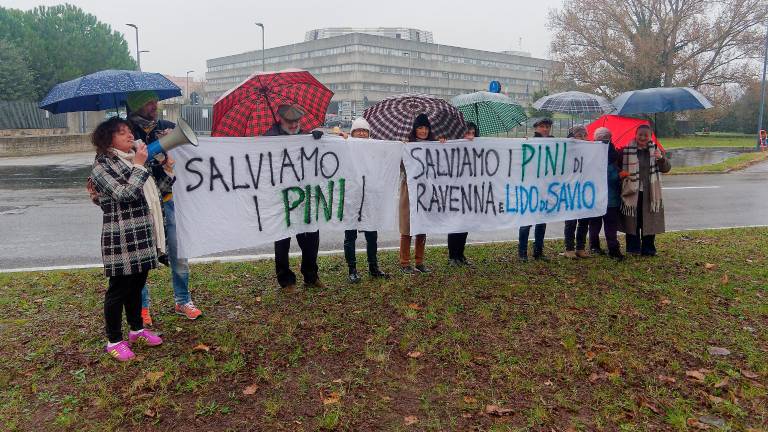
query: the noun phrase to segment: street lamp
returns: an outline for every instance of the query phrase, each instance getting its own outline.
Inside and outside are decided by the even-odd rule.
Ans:
[[[194,70],[190,70],[186,72],[186,86],[185,91],[188,102],[191,102],[189,87],[189,74],[194,72]]]
[[[265,31],[263,23],[254,23],[261,28],[262,38],[262,72],[266,71],[265,70],[265,50],[264,35]]]
[[[409,61],[408,66],[408,80],[406,81],[407,87],[407,92],[410,93],[411,70],[412,63],[411,60],[410,52],[403,52],[403,55],[408,57]]]
[[[758,129],[757,133],[758,135],[757,148],[760,149],[761,143],[761,139],[760,132],[763,128],[764,105],[765,103],[766,75],[766,67],[768,64],[768,23],[767,21],[766,32],[766,36],[764,52],[764,59],[762,75],[761,92],[761,99],[759,112],[758,125]]]
[[[127,26],[132,27],[135,29],[136,42],[136,50],[137,70],[141,72],[140,57],[141,52],[139,49],[139,30],[137,25],[136,24],[128,23]]]

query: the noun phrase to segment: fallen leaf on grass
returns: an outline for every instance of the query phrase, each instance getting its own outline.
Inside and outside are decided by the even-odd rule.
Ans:
[[[208,352],[210,351],[210,347],[204,344],[200,343],[193,348],[193,352]]]
[[[727,285],[729,282],[729,278],[728,273],[724,273],[724,274],[721,279],[721,283],[724,285]]]
[[[423,307],[415,303],[411,303],[407,306],[411,309],[414,310],[419,311],[423,310]]]
[[[758,374],[754,372],[748,370],[742,369],[740,369],[741,374],[745,377],[749,379],[756,379],[758,378]]]
[[[724,400],[722,398],[712,395],[707,394],[708,398],[712,403],[717,404],[722,403]]]
[[[672,377],[661,375],[659,375],[658,378],[659,381],[669,383],[676,383],[676,379]]]
[[[344,383],[344,380],[342,379],[337,379],[332,381],[333,383],[340,384]]]
[[[323,404],[326,405],[339,403],[340,399],[340,394],[337,392],[331,392],[327,397],[323,397]]]
[[[147,417],[154,418],[157,414],[153,409],[149,408],[144,411],[144,415]]]
[[[726,424],[724,419],[718,417],[712,416],[701,416],[698,420],[702,423],[720,428],[724,427]]]
[[[659,303],[660,306],[666,306],[671,304],[671,300],[667,298],[662,298]]]
[[[255,394],[258,388],[258,386],[257,384],[253,384],[246,387],[242,390],[242,394],[245,395],[251,395]]]
[[[405,416],[404,419],[404,424],[407,426],[413,425],[417,423],[418,423],[418,419],[416,416],[410,415],[412,416]]]
[[[705,263],[704,266],[705,269],[710,270],[714,270],[717,266],[715,264],[709,263]]]
[[[731,354],[731,351],[725,348],[721,347],[713,346],[708,346],[708,351],[710,355],[723,356],[727,356]]]
[[[463,401],[468,404],[472,404],[477,403],[477,399],[471,396],[464,396]]]
[[[257,296],[253,299],[258,303],[260,303],[262,301],[262,297],[261,296]]]
[[[175,331],[178,332],[184,331],[183,330],[182,328],[177,326],[176,328],[175,326]]]
[[[710,427],[694,418],[687,418],[686,423],[689,427],[693,427],[702,430],[706,430]]]
[[[718,388],[717,389],[725,387],[729,385],[729,377],[726,377],[714,385],[714,388]]]
[[[699,370],[690,370],[685,372],[686,376],[687,377],[697,381],[703,382],[705,379],[705,375]]]
[[[656,414],[661,414],[662,412],[658,407],[649,400],[643,397],[639,397],[640,406],[643,407],[647,408]]]
[[[544,382],[544,385],[547,386],[552,386],[554,385],[552,381],[548,379],[548,380]]]
[[[746,262],[751,264],[751,263],[755,262],[751,259],[746,259]]]
[[[153,386],[164,376],[164,372],[162,371],[158,371],[154,372],[147,372],[145,376],[150,385]]]
[[[418,351],[411,351],[407,353],[407,355],[408,357],[416,359],[422,356],[422,353]]]
[[[485,409],[485,413],[489,415],[500,416],[511,415],[513,412],[513,410],[508,408],[502,408],[496,405],[486,405]]]
[[[585,355],[585,356],[588,361],[592,361],[595,357],[596,355],[596,353],[592,351],[588,351]]]

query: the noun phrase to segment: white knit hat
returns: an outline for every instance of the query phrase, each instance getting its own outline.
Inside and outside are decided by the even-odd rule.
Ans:
[[[362,117],[357,117],[353,122],[351,126],[350,132],[360,129],[366,130],[370,132],[370,126],[366,119]]]

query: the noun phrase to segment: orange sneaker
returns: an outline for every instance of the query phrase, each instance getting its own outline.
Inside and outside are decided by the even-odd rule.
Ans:
[[[175,304],[175,310],[176,314],[183,315],[190,320],[194,320],[198,318],[202,313],[191,301],[187,303],[182,305],[178,304]]]
[[[142,308],[141,311],[141,315],[144,327],[151,327],[153,324],[151,316],[148,308]]]

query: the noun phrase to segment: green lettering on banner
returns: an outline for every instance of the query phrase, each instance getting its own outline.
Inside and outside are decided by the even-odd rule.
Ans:
[[[526,144],[522,144],[522,149],[523,157],[521,167],[521,181],[525,181],[526,165],[532,161],[535,155],[535,149],[532,145]]]
[[[315,186],[315,206],[316,220],[319,220],[319,214],[321,206],[321,200],[322,204],[323,215],[326,222],[330,221],[332,217],[333,204],[334,190],[334,181],[329,179],[328,184],[328,191],[329,199],[327,200],[325,195],[322,190],[320,185]]]
[[[306,200],[305,198],[304,219],[304,224],[311,224],[311,193],[312,187],[308,184],[305,188],[305,194]]]
[[[285,218],[286,226],[289,227],[291,226],[290,212],[297,208],[304,201],[305,197],[305,193],[303,189],[299,187],[293,187],[282,189],[282,193],[284,205]],[[292,202],[290,202],[289,195],[292,192],[298,194],[298,198]]]
[[[338,182],[340,190],[338,210],[337,212],[338,220],[341,221],[343,220],[344,209],[345,199],[345,178],[340,178]]]

